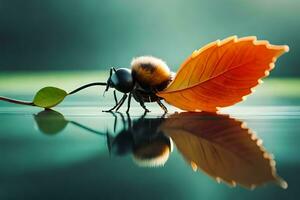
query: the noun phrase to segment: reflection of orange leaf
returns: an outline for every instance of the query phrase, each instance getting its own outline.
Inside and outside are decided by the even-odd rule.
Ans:
[[[250,188],[272,181],[277,182],[281,187],[286,188],[288,184],[276,175],[275,162],[269,154],[264,149],[261,145],[261,141],[241,122],[224,115],[211,114],[207,113],[182,113],[172,115],[161,125],[160,129],[167,135],[171,137],[177,148],[195,171],[199,168],[218,181],[223,181],[233,186],[239,184],[245,187]]]
[[[251,89],[258,84],[260,79],[268,75],[270,70],[274,67],[274,63],[279,56],[288,51],[288,46],[282,46],[272,45],[265,41],[256,40],[256,37],[250,37],[238,38],[235,36],[222,40],[213,42],[194,52],[181,66],[175,78],[169,86],[163,91],[156,94],[165,99],[165,101],[183,110],[194,111],[215,111],[220,107],[224,107],[232,105],[242,100],[243,97],[251,93]]]

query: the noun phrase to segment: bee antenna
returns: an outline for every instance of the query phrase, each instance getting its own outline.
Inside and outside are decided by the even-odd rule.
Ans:
[[[111,67],[109,77],[106,84],[106,87],[103,93],[103,97],[105,94],[105,92],[107,92],[110,86],[110,83],[109,85],[111,77],[113,72],[116,72],[116,69],[113,67]]]
[[[107,81],[107,84],[105,89],[103,93],[103,96],[105,96],[105,93],[108,91],[109,87],[109,81]]]

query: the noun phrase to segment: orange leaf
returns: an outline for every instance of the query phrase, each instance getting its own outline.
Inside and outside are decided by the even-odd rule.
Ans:
[[[251,88],[259,84],[259,80],[268,75],[270,70],[274,68],[274,63],[278,57],[289,50],[288,46],[284,45],[280,46],[272,45],[267,41],[256,40],[256,37],[250,37],[238,38],[234,36],[220,41],[218,40],[207,45],[195,52],[183,63],[174,79],[166,89],[156,94],[170,104],[175,106],[183,110],[194,111],[215,111],[220,107],[224,107],[232,105],[242,100],[244,96],[252,92]]]
[[[247,128],[245,124],[226,115],[221,115],[210,113],[198,113],[185,113],[175,114],[166,119],[160,128],[165,134],[171,137],[177,148],[186,160],[195,171],[199,169],[203,171],[218,181],[223,181],[233,186],[239,184],[248,188],[253,188],[257,186],[262,185],[268,182],[276,182],[280,187],[287,188],[287,183],[276,174],[275,163],[271,155],[267,153],[261,145],[261,141]]]

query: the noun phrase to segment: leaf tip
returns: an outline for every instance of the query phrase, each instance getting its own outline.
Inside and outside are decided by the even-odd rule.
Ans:
[[[192,161],[191,161],[190,165],[191,165],[193,171],[197,171],[198,167],[196,163]]]
[[[247,96],[243,96],[242,99],[242,101],[246,101],[247,100]]]
[[[199,52],[199,48],[198,50],[194,50],[191,56],[192,58],[196,58],[194,57],[198,56]]]
[[[222,180],[220,177],[217,177],[215,178],[216,182],[220,184]]]
[[[232,187],[236,187],[237,185],[236,181],[232,180],[230,183],[231,188]]]
[[[250,190],[254,190],[256,187],[256,185],[255,184],[251,184],[250,189]]]
[[[264,73],[265,76],[269,76],[270,73],[267,69]]]
[[[256,36],[247,36],[245,37],[237,38],[237,42],[246,41],[253,41],[251,42],[255,45],[258,43],[257,38]]]
[[[256,140],[257,138],[257,134],[253,132],[252,131],[251,138],[252,140]]]
[[[265,82],[263,80],[259,79],[258,82],[259,84],[263,84]]]
[[[244,121],[241,125],[242,130],[243,129],[246,129],[247,127],[247,123],[245,122]]]
[[[289,52],[289,50],[290,50],[288,45],[283,45],[283,48],[284,52]]]
[[[280,177],[277,177],[276,180],[276,182],[281,188],[286,189],[288,188],[288,184],[285,180]]]
[[[274,62],[270,63],[269,66],[270,70],[271,70],[275,68],[275,66]]]
[[[257,139],[256,143],[259,147],[260,146],[263,144],[263,140],[261,139]]]
[[[270,154],[266,152],[264,152],[263,155],[264,159],[271,159]]]

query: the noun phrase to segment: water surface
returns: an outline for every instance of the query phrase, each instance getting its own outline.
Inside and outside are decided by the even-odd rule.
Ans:
[[[107,94],[105,98],[101,96],[102,90],[95,93],[96,89],[92,89],[86,93],[68,98],[66,102],[56,108],[54,113],[41,113],[42,109],[7,104],[0,101],[0,152],[1,156],[0,167],[0,199],[89,199],[93,198],[104,199],[235,199],[296,199],[299,194],[298,187],[298,182],[300,171],[300,161],[298,153],[300,137],[299,133],[300,125],[300,100],[297,95],[286,94],[269,96],[260,93],[249,98],[246,102],[224,110],[222,115],[201,114],[197,115],[172,115],[176,110],[169,106],[170,112],[166,119],[161,119],[162,112],[157,105],[148,105],[151,112],[142,119],[142,110],[137,104],[133,104],[129,118],[125,115],[105,113],[101,111],[110,107],[113,103],[111,95]],[[253,159],[263,159],[262,149],[272,162],[271,153],[276,163],[276,174],[288,183],[288,188],[284,189],[273,180],[255,188],[248,187],[236,181],[219,181],[225,177],[234,176],[240,180],[251,182],[269,173],[272,168],[268,165],[253,163]],[[141,147],[147,145],[147,141],[156,141],[159,137],[158,148],[162,143],[165,148],[158,149],[162,154],[168,152],[168,137],[173,139],[173,149],[168,158],[165,157],[155,164],[166,162],[163,167],[145,167],[145,162],[139,162],[138,156],[146,152]],[[21,94],[13,91],[5,91],[5,94],[22,99],[31,99],[31,91],[25,90]],[[249,162],[249,171],[244,171],[245,167],[231,169],[226,167],[231,166],[236,167],[236,163],[230,162],[238,157],[242,165]],[[191,141],[191,137],[201,140],[204,149],[201,154]],[[214,157],[223,152],[225,148],[234,155],[234,159],[230,156]],[[201,163],[191,162],[189,151],[197,155]],[[121,138],[122,142],[121,146],[116,146],[116,138]],[[129,126],[135,127],[130,131],[136,133],[123,133],[129,130]],[[245,136],[249,131],[249,137],[239,137],[238,133]],[[215,166],[219,169],[224,166],[224,172],[218,171]],[[249,180],[248,175],[253,175],[254,180]],[[211,149],[212,144],[214,154],[209,154]],[[199,128],[191,127],[195,123]],[[258,144],[254,146],[253,139]],[[209,155],[205,159],[202,155]],[[218,178],[212,175],[219,174]],[[251,137],[255,133],[257,137]]]

